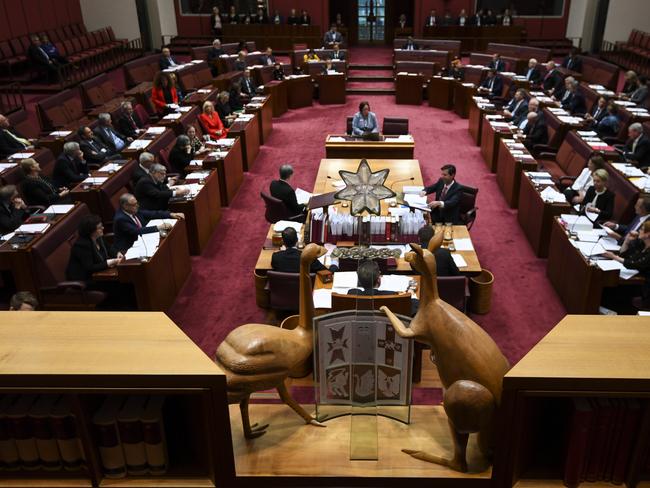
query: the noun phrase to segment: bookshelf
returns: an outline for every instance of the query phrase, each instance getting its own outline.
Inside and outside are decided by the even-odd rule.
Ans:
[[[0,312],[0,398],[35,395],[39,398],[54,396],[68,404],[81,451],[85,460],[81,468],[73,471],[36,469],[27,471],[23,462],[17,470],[0,469],[0,486],[83,487],[203,487],[232,486],[234,479],[234,463],[224,373],[163,313],[154,312],[124,313],[81,312]],[[155,425],[164,441],[165,465],[164,471],[154,475],[150,459],[148,473],[136,476],[129,471],[124,477],[108,477],[100,445],[105,442],[103,433],[98,429],[95,414],[110,397],[126,399],[142,395],[143,406],[150,406],[155,398],[161,398]],[[123,449],[127,440],[122,435]]]
[[[559,488],[564,486],[567,465],[577,467],[580,463],[567,462],[567,457],[579,452],[582,466],[581,479],[592,470],[606,474],[585,486],[600,488],[622,486],[611,482],[606,472],[614,470],[616,455],[622,458],[622,482],[629,488],[650,488],[650,369],[650,317],[570,315],[566,317],[504,376],[498,440],[493,471],[495,486],[523,488]],[[594,417],[585,417],[583,434],[585,449],[569,449],[577,441],[577,404]],[[633,429],[627,428],[631,435],[624,436],[623,423],[615,423],[618,418],[622,422],[629,418]],[[593,446],[609,446],[597,452]],[[608,442],[599,442],[605,435]],[[610,412],[610,418],[603,412]]]

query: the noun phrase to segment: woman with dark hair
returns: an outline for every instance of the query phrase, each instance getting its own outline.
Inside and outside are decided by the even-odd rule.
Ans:
[[[88,282],[92,281],[92,277],[93,273],[105,270],[117,266],[125,257],[120,253],[115,254],[105,243],[103,237],[104,227],[99,216],[91,214],[83,218],[79,224],[78,233],[78,238],[72,247],[69,261],[66,270],[66,280]]]
[[[169,154],[169,163],[173,170],[183,176],[186,174],[185,168],[187,168],[194,156],[194,152],[190,143],[189,137],[185,135],[179,135],[176,140],[174,145]]]
[[[220,38],[222,33],[222,24],[221,15],[218,7],[214,5],[210,19],[210,23],[212,32],[214,36]]]
[[[153,81],[153,86],[151,96],[151,100],[157,112],[162,115],[165,115],[174,111],[169,105],[178,104],[178,94],[170,77],[169,74],[161,71],[156,74]]]
[[[357,136],[363,136],[372,133],[379,133],[379,128],[376,115],[372,112],[370,110],[369,102],[363,100],[359,105],[359,111],[354,116],[352,123],[352,135]]]
[[[197,131],[195,125],[188,125],[186,130],[186,134],[189,139],[191,147],[193,152],[196,153],[203,151],[205,147],[201,138],[197,135]]]

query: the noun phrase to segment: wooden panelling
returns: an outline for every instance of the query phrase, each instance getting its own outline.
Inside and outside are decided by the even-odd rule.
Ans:
[[[28,35],[34,32],[39,32],[51,29],[64,25],[83,22],[79,0],[0,0],[0,40]]]

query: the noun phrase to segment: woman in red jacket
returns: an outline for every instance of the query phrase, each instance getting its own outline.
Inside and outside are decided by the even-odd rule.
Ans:
[[[228,132],[224,127],[219,115],[215,112],[213,103],[207,100],[202,106],[203,112],[198,116],[205,133],[214,139],[218,139],[225,138]]]
[[[168,73],[162,72],[158,72],[153,81],[151,100],[156,110],[159,114],[164,115],[175,111],[168,106],[171,104],[178,104],[178,97],[176,89],[173,84]]]

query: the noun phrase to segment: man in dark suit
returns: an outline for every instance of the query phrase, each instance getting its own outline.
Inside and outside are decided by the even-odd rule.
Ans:
[[[211,73],[213,77],[218,76],[218,61],[223,54],[225,54],[221,47],[221,43],[219,39],[215,39],[212,44],[212,46],[207,55],[207,62],[210,67]]]
[[[574,79],[568,83],[568,96],[564,97],[561,103],[562,108],[563,108],[572,115],[583,115],[587,112],[585,98],[579,89],[579,82]]]
[[[0,114],[0,159],[4,159],[8,156],[17,152],[21,152],[32,147],[32,144],[30,140],[24,137],[11,127],[8,118]]]
[[[479,92],[489,98],[497,97],[501,96],[503,89],[503,82],[500,76],[499,77],[494,69],[488,69],[487,76],[481,84],[479,88]]]
[[[373,260],[364,260],[359,265],[357,270],[358,284],[359,288],[354,288],[347,291],[349,295],[375,296],[380,295],[392,295],[399,292],[378,289],[381,284],[381,272],[378,263]]]
[[[144,177],[149,175],[150,167],[155,163],[155,159],[154,155],[148,152],[144,152],[140,154],[138,160],[138,164],[133,171],[130,182],[131,188],[134,190],[139,180]]]
[[[114,240],[113,244],[116,251],[124,253],[131,248],[140,235],[148,233],[157,232],[161,230],[169,230],[169,224],[163,224],[156,226],[147,226],[149,220],[170,218],[175,219],[184,219],[184,214],[180,213],[171,213],[167,211],[151,211],[138,208],[139,204],[135,196],[129,193],[126,193],[120,196],[119,202],[120,208],[116,211],[113,222]]]
[[[529,151],[532,151],[534,147],[539,144],[548,144],[548,131],[543,117],[539,116],[537,112],[532,111],[527,113],[527,123],[523,131],[524,136],[525,134],[524,145]]]
[[[339,45],[343,41],[341,33],[337,31],[337,27],[336,24],[332,24],[330,30],[325,33],[324,38],[324,48],[331,48],[335,43]]]
[[[630,233],[639,233],[639,231],[644,222],[650,217],[650,197],[645,196],[637,199],[635,206],[635,217],[627,224],[620,224],[610,221],[605,222],[603,226],[613,230],[615,234],[611,236],[616,238],[620,245]]]
[[[150,210],[167,210],[169,205],[169,200],[173,197],[186,196],[189,192],[188,188],[183,187],[172,189],[165,183],[166,175],[166,168],[162,165],[158,164],[154,164],[150,167],[148,176],[140,178],[135,188],[135,195],[143,209]]]
[[[130,101],[123,101],[121,105],[121,110],[117,120],[117,130],[128,138],[135,139],[144,131],[142,122]]]
[[[273,54],[272,48],[271,47],[267,47],[265,53],[260,59],[261,64],[267,66],[271,66],[275,65],[276,61],[276,57]]]
[[[295,8],[290,9],[290,14],[287,19],[287,24],[290,25],[296,25],[300,24],[300,17],[298,16]]]
[[[581,72],[582,68],[582,61],[578,55],[578,51],[576,48],[572,48],[570,54],[566,57],[564,59],[561,66],[569,70],[576,72]]]
[[[64,144],[63,151],[55,163],[53,174],[53,182],[58,187],[72,188],[89,176],[89,172],[87,162],[83,159],[83,155],[78,142],[71,141]]]
[[[425,21],[425,27],[432,27],[440,25],[440,20],[435,9],[431,10]]]
[[[470,25],[477,26],[481,26],[485,25],[485,17],[483,9],[479,9],[470,19]]]
[[[288,182],[293,174],[293,169],[291,165],[285,164],[280,167],[279,172],[280,179],[272,181],[270,185],[270,195],[282,201],[291,215],[299,215],[305,212],[305,204],[298,204],[295,191]]]
[[[460,271],[454,261],[449,250],[445,248],[439,248],[434,251],[434,255],[436,262],[437,276],[456,276],[460,275]],[[422,248],[427,248],[429,243],[435,232],[431,225],[426,225],[418,230],[418,239]]]
[[[532,57],[529,61],[527,70],[525,76],[527,81],[528,81],[535,85],[539,84],[542,78],[541,73],[537,65],[537,60]]]
[[[162,55],[159,61],[159,67],[161,71],[171,67],[174,67],[180,65],[174,59],[171,55],[170,49],[167,47],[162,48]]]
[[[524,131],[526,129],[528,122],[528,114],[532,112],[536,113],[538,116],[538,120],[543,120],[543,113],[539,109],[539,100],[533,97],[528,101],[527,108],[528,109],[516,117],[512,119],[513,124],[517,126],[520,130]]]
[[[282,238],[285,249],[274,253],[271,260],[272,269],[275,271],[291,273],[298,273],[300,270],[300,260],[301,252],[295,247],[298,241],[298,235],[296,231],[293,227],[287,227],[282,232]],[[328,268],[322,264],[319,260],[314,260],[311,265],[310,269],[310,273],[315,273],[319,271],[328,269],[333,272],[338,270],[337,266],[333,265]]]
[[[115,154],[111,151],[100,141],[95,138],[92,131],[89,127],[85,126],[79,128],[77,132],[79,139],[79,145],[85,159],[88,164],[93,164],[98,165],[102,164],[109,159],[116,158],[120,158],[119,154]]]
[[[22,194],[28,205],[35,205],[48,206],[54,204],[60,204],[69,203],[68,195],[70,189],[63,187],[58,188],[50,180],[40,175],[42,171],[38,162],[30,157],[21,161],[20,165],[25,177],[21,184]]]
[[[493,56],[492,60],[489,64],[488,67],[492,69],[496,72],[506,71],[505,70],[505,63],[501,58],[500,54],[496,53]]]
[[[251,97],[255,96],[256,90],[256,86],[254,81],[251,77],[251,73],[250,69],[246,69],[243,74],[244,75],[241,80],[241,91],[242,93]]]
[[[239,51],[238,56],[234,64],[235,71],[245,71],[247,68],[246,53],[242,51]]]
[[[311,17],[308,15],[307,11],[303,9],[302,12],[301,16],[299,20],[299,24],[304,25],[311,25]]]
[[[444,15],[442,19],[442,25],[446,26],[450,26],[455,25],[456,20],[455,19],[449,10],[446,10]]]
[[[562,85],[562,81],[563,81],[561,73],[558,70],[554,61],[552,60],[547,63],[547,72],[542,80],[542,85],[543,89],[551,94],[555,93]]]
[[[503,115],[507,120],[511,120],[517,126],[525,116],[528,111],[528,104],[526,100],[526,91],[520,88],[516,90],[512,99],[503,111]]]
[[[607,114],[607,109],[608,101],[605,96],[600,96],[592,109],[590,113],[585,114],[585,120],[590,123],[592,127],[597,125]]]
[[[413,38],[412,36],[408,36],[407,40],[403,46],[402,45],[402,50],[407,50],[411,51],[414,50],[418,50],[419,48],[418,44],[415,43]]]
[[[345,54],[344,52],[340,50],[340,47],[338,43],[333,44],[333,49],[331,57],[332,60],[345,60]]]
[[[102,142],[112,153],[120,153],[126,146],[130,142],[134,139],[124,135],[116,130],[113,126],[110,114],[106,113],[101,113],[98,117],[99,125],[95,128],[94,133],[98,140]]]
[[[599,137],[603,138],[608,137],[617,137],[620,130],[620,122],[618,114],[618,106],[613,102],[608,102],[607,109],[605,114],[599,121],[594,123],[592,127],[597,133]]]
[[[643,126],[637,122],[630,125],[628,129],[628,134],[629,138],[624,147],[624,153],[627,160],[631,163],[640,168],[646,168],[650,166],[650,138],[643,133]]]
[[[25,202],[21,199],[15,185],[7,185],[0,188],[0,235],[4,235],[12,232],[21,225],[29,216]]]
[[[31,43],[26,51],[29,59],[33,65],[44,72],[48,81],[54,80],[57,74],[57,70],[62,65],[55,59],[50,57],[43,48],[39,36],[35,35],[31,35]]]
[[[460,224],[460,203],[462,191],[462,186],[455,181],[456,169],[453,164],[447,164],[441,167],[441,172],[440,179],[434,184],[424,188],[421,194],[423,196],[434,193],[436,199],[428,204],[431,209],[431,214],[432,222],[440,222],[445,223]]]

